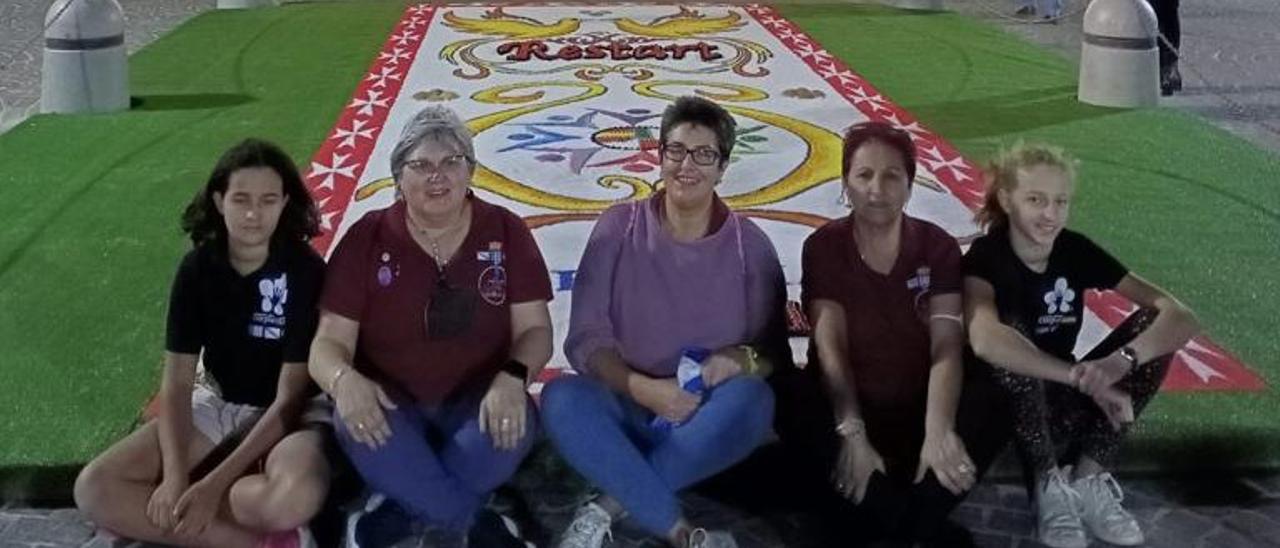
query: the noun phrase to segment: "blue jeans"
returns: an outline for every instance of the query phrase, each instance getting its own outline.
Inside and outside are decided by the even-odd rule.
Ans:
[[[485,391],[479,388],[434,406],[421,406],[403,398],[397,399],[397,410],[384,410],[392,434],[386,445],[376,450],[355,441],[334,411],[335,434],[340,446],[369,487],[396,502],[415,519],[425,524],[454,531],[467,531],[491,492],[511,477],[530,450],[537,433],[537,420],[532,402],[527,405],[527,433],[514,451],[495,450],[491,437],[479,430],[478,410]]]
[[[738,376],[710,390],[705,396],[702,404],[689,421],[669,431],[656,430],[649,425],[655,414],[626,397],[612,392],[598,380],[585,376],[568,376],[553,381],[544,388],[541,397],[544,428],[568,463],[606,494],[620,503],[637,525],[655,536],[665,536],[682,516],[676,492],[729,467],[748,456],[763,440],[773,422],[774,394],[764,381],[756,377]]]

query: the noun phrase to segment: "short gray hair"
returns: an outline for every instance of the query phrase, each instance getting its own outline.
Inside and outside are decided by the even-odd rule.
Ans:
[[[404,127],[391,155],[391,167],[393,179],[398,183],[410,153],[424,142],[431,140],[456,143],[472,168],[476,165],[472,133],[454,111],[444,106],[429,106],[419,111]]]

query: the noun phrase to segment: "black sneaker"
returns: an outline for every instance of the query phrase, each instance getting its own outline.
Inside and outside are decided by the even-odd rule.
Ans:
[[[517,525],[513,520],[485,507],[478,513],[468,538],[468,548],[527,548],[531,546],[522,537]]]
[[[1176,64],[1172,64],[1164,70],[1162,70],[1160,85],[1161,85],[1161,94],[1164,96],[1169,96],[1176,92],[1181,91],[1183,87],[1182,78]]]
[[[395,502],[378,493],[374,493],[367,498],[362,508],[357,510],[349,517],[346,548],[387,548],[412,538],[417,534],[414,525],[414,520]]]

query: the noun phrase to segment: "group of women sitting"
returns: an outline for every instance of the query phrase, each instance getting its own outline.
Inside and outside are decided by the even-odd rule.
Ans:
[[[225,154],[182,218],[195,247],[182,259],[170,293],[160,415],[87,465],[76,482],[76,502],[102,529],[149,542],[197,546],[303,546],[311,542],[306,525],[323,504],[334,469],[349,462],[368,488],[345,526],[349,546],[460,546],[484,544],[476,528],[505,521],[486,507],[491,493],[512,476],[543,430],[561,456],[598,490],[555,540],[562,547],[599,547],[621,520],[681,548],[736,546],[731,532],[709,528],[681,512],[679,492],[744,460],[774,432],[803,465],[775,471],[795,482],[821,482],[837,514],[850,516],[849,542],[934,543],[943,522],[1012,436],[1029,473],[1041,541],[1056,547],[1086,546],[1089,534],[1118,545],[1142,543],[1140,526],[1124,508],[1111,470],[1123,435],[1159,387],[1172,354],[1199,329],[1189,310],[1065,224],[1076,184],[1074,162],[1052,146],[1017,145],[992,160],[987,198],[978,218],[987,231],[963,256],[956,240],[933,223],[904,214],[917,166],[911,136],[885,123],[862,123],[847,130],[842,151],[843,195],[852,213],[820,227],[803,244],[802,305],[812,330],[807,364],[793,364],[788,339],[785,281],[777,253],[763,230],[717,196],[735,141],[735,121],[723,108],[705,99],[683,96],[665,110],[660,128],[661,188],[649,198],[615,205],[599,216],[577,269],[564,354],[575,372],[546,384],[536,408],[525,389],[552,357],[551,283],[535,239],[520,217],[475,195],[470,188],[477,161],[470,131],[452,111],[433,106],[410,119],[390,156],[397,200],[350,225],[326,265],[307,244],[318,228],[316,209],[290,159],[270,143],[248,139]],[[1073,354],[1083,321],[1086,290],[1115,289],[1141,308],[1082,359]],[[194,474],[217,446],[232,449]]]

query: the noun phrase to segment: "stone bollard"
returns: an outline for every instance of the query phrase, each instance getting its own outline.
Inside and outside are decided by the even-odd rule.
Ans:
[[[127,54],[125,49],[123,12],[116,0],[56,0],[48,10],[45,23],[45,44],[42,67],[41,111],[47,113],[109,112],[128,109],[129,105]]]
[[[911,10],[943,10],[943,0],[885,0],[884,4],[894,7]]]
[[[1143,0],[1094,0],[1084,14],[1082,53],[1080,64],[1078,100],[1093,105],[1130,108],[1157,105],[1159,97],[1159,64],[1157,44],[1158,34],[1156,17],[1151,7]]]
[[[262,7],[274,6],[278,3],[273,0],[217,0],[216,9],[248,9]]]

